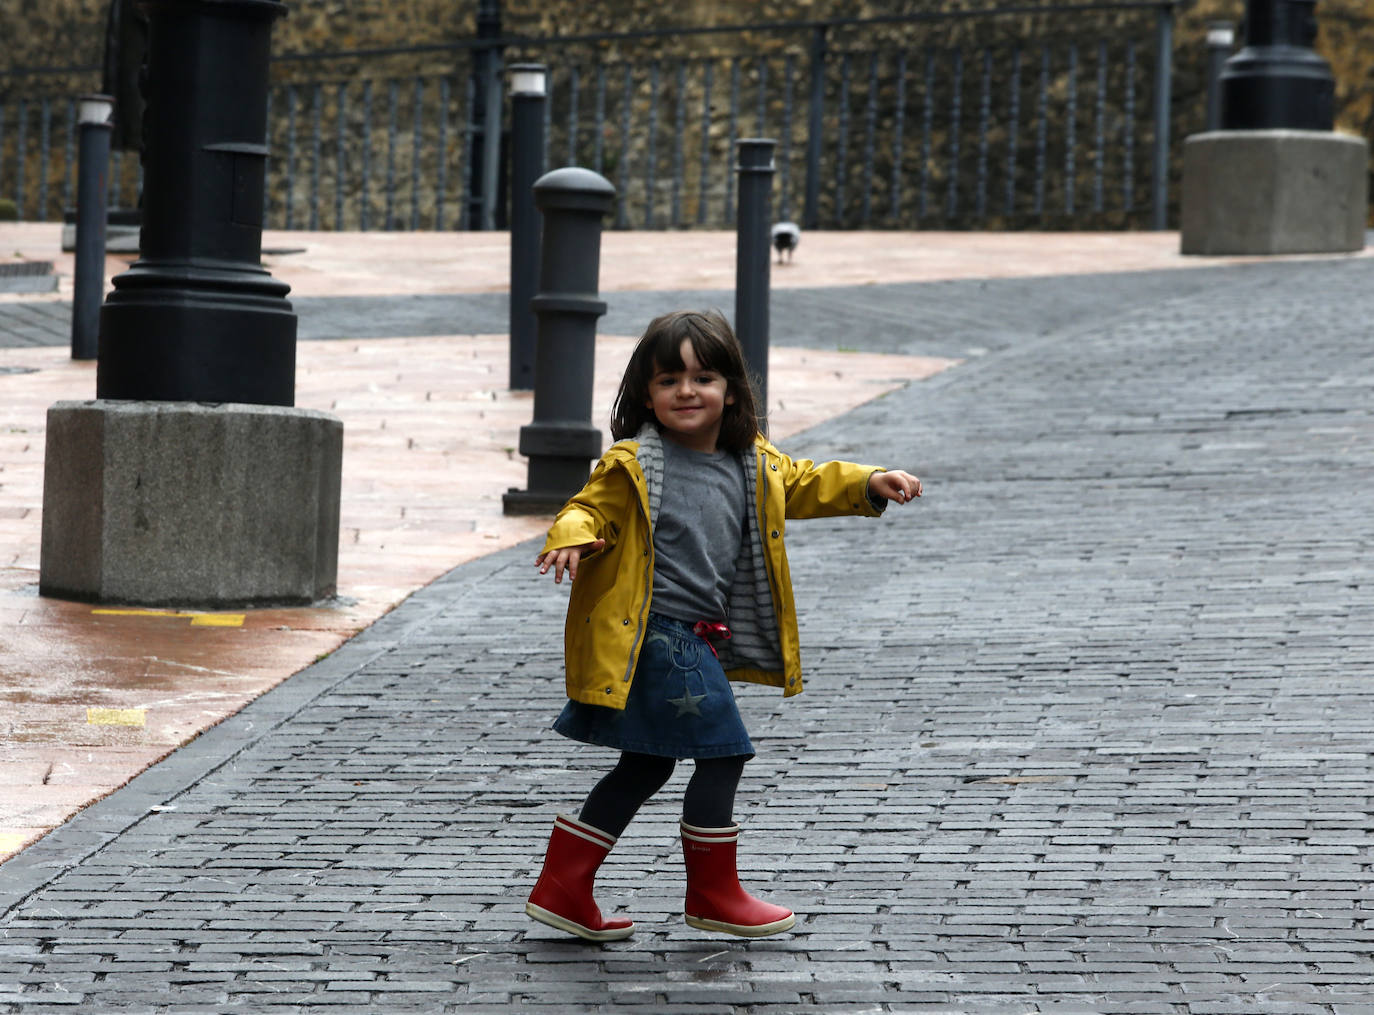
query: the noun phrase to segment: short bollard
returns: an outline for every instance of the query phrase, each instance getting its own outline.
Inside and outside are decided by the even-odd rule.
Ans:
[[[591,422],[596,320],[606,312],[606,303],[598,298],[602,220],[614,203],[616,190],[605,178],[587,169],[569,167],[547,173],[534,184],[535,204],[543,214],[539,292],[533,301],[537,322],[533,423],[521,428],[518,451],[529,458],[527,490],[509,489],[502,499],[505,515],[552,514],[586,483],[592,461],[602,453],[602,434]]]
[[[737,223],[737,240],[735,329],[757,387],[760,411],[766,418],[769,338],[769,304],[771,249],[771,204],[775,141],[771,139],[743,139],[738,142],[739,203]]]
[[[71,355],[73,360],[95,360],[98,355],[99,319],[105,279],[107,199],[107,185],[111,146],[113,99],[104,95],[84,95],[79,100],[79,137],[76,234],[74,263]]]
[[[533,200],[533,186],[543,171],[544,149],[543,123],[546,100],[546,67],[536,64],[516,64],[509,68],[512,105],[511,149],[509,321],[510,339],[509,387],[513,390],[533,389],[537,323],[531,303],[538,286],[540,217]]]

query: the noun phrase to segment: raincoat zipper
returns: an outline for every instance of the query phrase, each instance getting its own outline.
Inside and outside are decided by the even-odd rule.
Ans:
[[[645,502],[648,495],[643,488],[644,482],[641,469],[641,475],[635,479],[639,493],[638,504],[645,521],[646,543],[643,556],[644,562],[643,588],[644,593],[638,613],[636,633],[622,682],[627,683],[631,681],[635,670],[644,635],[647,609],[652,595],[651,569],[653,562],[652,540],[653,531]]]

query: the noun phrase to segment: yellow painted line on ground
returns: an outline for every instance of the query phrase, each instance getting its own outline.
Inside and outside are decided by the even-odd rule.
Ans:
[[[209,613],[135,609],[95,608],[91,611],[93,615],[110,616],[149,616],[179,618],[190,618],[192,626],[223,627],[242,627],[247,615],[240,613]]]
[[[93,725],[141,727],[146,726],[146,710],[141,708],[127,709],[99,707],[87,707],[87,723]]]
[[[242,627],[247,616],[243,614],[216,614],[202,613],[200,614],[184,614],[192,617],[191,626],[224,627]]]
[[[6,833],[0,832],[0,856],[16,853],[21,849],[28,840],[29,836],[21,833]]]

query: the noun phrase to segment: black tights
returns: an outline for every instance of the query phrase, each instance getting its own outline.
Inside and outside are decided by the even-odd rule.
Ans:
[[[624,751],[617,765],[591,791],[579,815],[580,820],[614,837],[619,837],[642,805],[667,782],[675,767],[675,759]],[[735,793],[749,755],[695,760],[695,768],[684,793],[682,817],[689,824],[707,828],[725,827],[732,824]]]

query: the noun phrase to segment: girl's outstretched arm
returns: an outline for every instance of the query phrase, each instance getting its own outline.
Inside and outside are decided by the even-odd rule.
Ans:
[[[870,476],[868,483],[868,492],[873,496],[904,504],[913,498],[919,498],[924,494],[920,478],[901,470],[877,472]]]
[[[552,566],[555,572],[555,583],[561,583],[566,568],[570,581],[575,581],[578,566],[581,556],[601,550],[606,544],[606,540],[598,538],[592,542],[576,546],[563,547],[542,553],[535,560],[541,574],[547,573]]]

